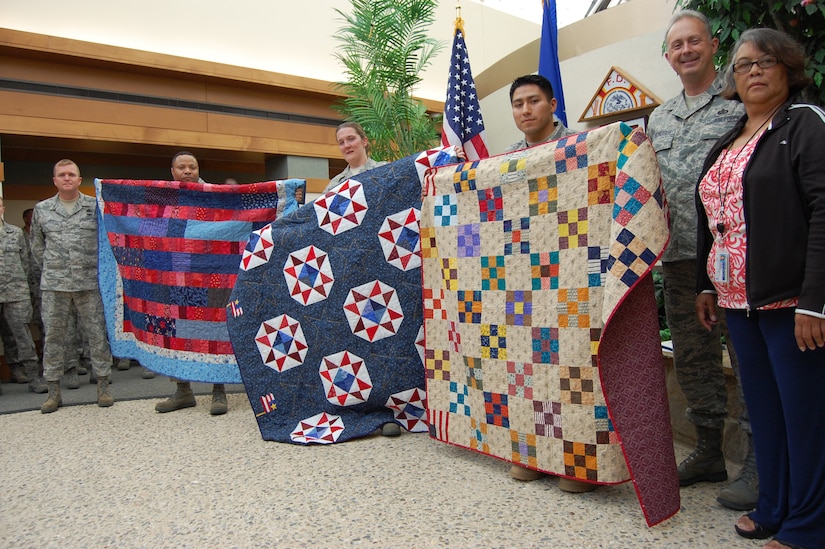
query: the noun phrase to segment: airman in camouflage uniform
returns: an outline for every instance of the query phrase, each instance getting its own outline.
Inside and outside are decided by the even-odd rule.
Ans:
[[[546,78],[540,75],[531,74],[516,78],[511,85],[509,94],[513,118],[517,127],[523,134],[523,139],[509,147],[505,152],[512,152],[545,143],[574,133],[564,126],[555,116],[557,102],[552,85]],[[560,477],[558,485],[561,490],[575,493],[593,491],[598,485],[572,479]],[[546,475],[544,473],[513,463],[509,472],[511,478],[526,482],[536,480]]]
[[[29,293],[28,277],[31,266],[29,249],[22,230],[15,226],[6,223],[1,219],[5,210],[4,200],[0,197],[0,314],[3,318],[4,326],[8,332],[4,338],[4,348],[9,365],[15,370],[21,365],[25,370],[31,392],[45,393],[45,387],[39,375],[39,367],[35,347],[29,327],[32,313],[32,308]]]
[[[62,403],[59,381],[63,374],[70,306],[74,303],[80,328],[84,330],[89,344],[92,367],[98,378],[98,405],[104,408],[114,403],[108,385],[112,362],[112,356],[103,330],[88,329],[93,326],[105,326],[101,296],[98,288],[97,247],[97,215],[95,199],[78,192],[81,180],[79,167],[70,160],[61,160],[55,165],[53,181],[58,190],[56,196],[38,203],[35,207],[32,225],[32,254],[41,271],[41,293],[42,315],[45,328],[44,357],[44,376],[48,384],[49,397],[40,410],[44,413],[55,412]]]
[[[696,186],[704,160],[713,144],[732,127],[745,111],[740,102],[725,99],[719,95],[724,85],[723,75],[717,75],[713,63],[719,40],[712,37],[707,18],[700,13],[686,10],[674,15],[666,33],[666,58],[682,82],[685,90],[653,111],[646,129],[656,151],[670,213],[670,243],[662,258],[666,315],[672,338],[676,376],[687,401],[686,415],[697,428],[697,448],[678,468],[680,484],[686,486],[701,481],[719,482],[728,479],[721,442],[726,417],[727,391],[722,366],[720,328],[708,332],[699,324],[695,308],[697,262],[696,257],[697,214],[695,202]],[[754,508],[759,492],[751,442],[744,470],[738,479],[720,491],[718,501],[728,507],[743,510]],[[739,397],[744,412],[739,425],[749,434],[750,427],[740,388]],[[731,362],[738,379],[738,364],[731,345],[727,344]],[[726,325],[722,322],[722,332],[728,338]]]

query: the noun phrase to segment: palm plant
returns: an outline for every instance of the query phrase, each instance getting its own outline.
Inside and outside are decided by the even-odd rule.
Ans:
[[[421,82],[420,73],[431,63],[431,59],[444,45],[428,37],[426,31],[433,24],[437,0],[351,0],[352,14],[346,14],[336,8],[344,23],[335,36],[342,46],[335,55],[345,67],[346,82],[336,83],[346,96],[341,102],[333,107],[346,118],[362,125],[371,141],[371,156],[379,160],[392,161],[431,147],[438,142],[437,128],[441,122],[429,116],[423,103],[413,97],[414,87]]]

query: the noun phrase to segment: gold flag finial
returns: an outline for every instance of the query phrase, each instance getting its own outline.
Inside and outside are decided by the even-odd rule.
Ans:
[[[455,27],[463,27],[463,21],[461,17],[461,9],[460,0],[456,0],[456,14]]]

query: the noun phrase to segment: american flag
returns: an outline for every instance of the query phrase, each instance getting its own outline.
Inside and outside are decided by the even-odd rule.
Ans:
[[[458,18],[455,23],[455,30],[444,115],[441,145],[448,146],[452,145],[464,148],[467,160],[479,160],[489,156],[485,135],[485,130],[475,85],[470,66],[464,35],[462,19]]]
[[[268,413],[276,409],[277,407],[275,403],[275,398],[272,392],[267,394],[262,396],[261,395],[260,399],[265,413]]]

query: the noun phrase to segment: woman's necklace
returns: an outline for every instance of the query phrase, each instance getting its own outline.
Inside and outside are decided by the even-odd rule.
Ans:
[[[720,200],[720,212],[719,219],[716,225],[720,237],[724,236],[726,229],[724,222],[726,205],[725,201],[728,192],[729,182],[737,160],[754,138],[761,132],[768,122],[772,120],[774,116],[779,109],[781,104],[770,114],[750,136],[744,144],[739,149],[729,165],[728,173],[725,182],[724,193],[722,189],[722,180],[720,176],[721,168],[727,158],[728,148],[724,150],[722,158],[719,163],[717,169],[717,183]]]

